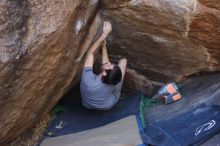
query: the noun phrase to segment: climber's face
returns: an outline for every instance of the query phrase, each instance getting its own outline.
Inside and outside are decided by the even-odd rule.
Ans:
[[[115,68],[114,67],[114,65],[110,63],[105,63],[107,64],[102,65],[102,70],[107,70]]]
[[[106,76],[107,73],[105,72],[108,70],[112,70],[114,67],[114,65],[110,63],[105,63],[107,64],[102,65],[102,75],[105,76]]]

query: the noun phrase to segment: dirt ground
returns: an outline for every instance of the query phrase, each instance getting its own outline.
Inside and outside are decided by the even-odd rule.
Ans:
[[[51,117],[49,113],[48,115],[44,116],[40,122],[36,124],[33,128],[25,133],[19,137],[14,141],[11,143],[7,145],[9,146],[36,146],[42,135],[43,135],[44,131],[49,123]]]

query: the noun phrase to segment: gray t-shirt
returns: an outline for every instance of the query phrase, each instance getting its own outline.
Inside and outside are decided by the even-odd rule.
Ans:
[[[116,85],[112,85],[104,84],[101,80],[100,76],[93,73],[93,71],[92,67],[84,67],[82,73],[80,86],[81,96],[82,94],[83,105],[88,108],[96,109],[100,109],[104,110],[106,109],[110,109],[119,99],[121,92],[122,81]]]

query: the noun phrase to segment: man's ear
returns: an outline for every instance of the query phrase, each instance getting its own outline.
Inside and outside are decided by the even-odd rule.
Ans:
[[[106,76],[107,74],[105,70],[102,72],[103,76]]]

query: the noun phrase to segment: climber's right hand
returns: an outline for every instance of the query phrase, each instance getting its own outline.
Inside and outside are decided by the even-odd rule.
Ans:
[[[104,21],[103,26],[103,32],[102,36],[106,38],[108,35],[112,30],[112,26],[110,22],[108,21]]]

